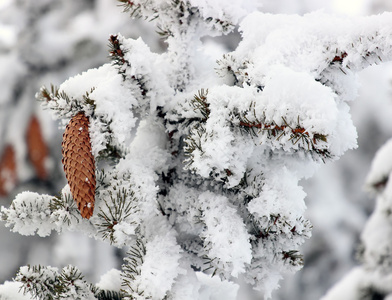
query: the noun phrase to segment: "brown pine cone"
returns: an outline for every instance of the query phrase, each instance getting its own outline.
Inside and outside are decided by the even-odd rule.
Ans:
[[[5,148],[0,161],[0,196],[6,196],[15,185],[17,180],[16,161],[14,148],[10,145],[7,145]]]
[[[41,128],[38,120],[36,116],[32,116],[26,133],[26,139],[29,159],[34,167],[35,170],[38,177],[43,180],[47,178],[47,171],[45,167],[45,161],[48,155],[48,148],[44,139],[42,135]]]
[[[62,148],[62,161],[67,180],[73,197],[83,218],[89,219],[92,216],[94,208],[96,182],[95,173],[95,160],[92,151],[89,133],[89,120],[82,111],[71,119],[67,126],[63,135]]]

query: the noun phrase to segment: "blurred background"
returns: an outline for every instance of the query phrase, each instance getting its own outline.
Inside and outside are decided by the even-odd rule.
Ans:
[[[131,20],[115,0],[0,0],[0,206],[8,207],[16,194],[26,190],[53,195],[57,195],[66,182],[61,163],[61,146],[62,132],[51,118],[50,113],[41,109],[34,97],[42,85],[58,85],[68,78],[89,69],[109,62],[107,42],[110,35],[120,32],[125,36],[135,38],[141,36],[154,52],[162,52],[166,48],[152,24],[139,20]],[[311,300],[318,299],[356,264],[355,253],[358,246],[359,236],[374,205],[374,199],[362,188],[375,152],[392,134],[392,64],[387,63],[366,69],[357,76],[361,87],[356,100],[351,104],[352,116],[358,132],[358,149],[347,152],[338,162],[324,164],[313,178],[301,182],[307,194],[307,216],[314,225],[313,236],[303,247],[305,262],[303,270],[281,281],[281,289],[274,293],[273,299],[286,300]],[[119,268],[122,263],[122,252],[106,244],[92,240],[81,234],[66,232],[43,238],[22,236],[12,233],[0,221],[0,283],[13,278],[20,266],[28,264],[41,264],[61,267],[68,264],[73,264],[79,267],[90,282],[97,282],[104,273],[114,267]],[[392,10],[392,0],[260,0],[263,12],[304,14],[316,10],[345,15],[370,15]],[[239,40],[238,32],[227,37],[208,41],[210,43],[221,43],[230,51],[235,48]],[[260,299],[256,293],[241,290],[240,300]]]

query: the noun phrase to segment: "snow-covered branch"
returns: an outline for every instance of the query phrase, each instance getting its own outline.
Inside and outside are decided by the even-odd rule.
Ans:
[[[338,159],[345,151],[356,147],[356,132],[351,120],[348,103],[356,93],[355,72],[371,64],[392,58],[391,44],[392,14],[349,20],[318,13],[302,16],[276,16],[256,12],[246,16],[240,25],[242,40],[236,50],[224,56],[216,63],[203,47],[200,38],[207,34],[227,33],[251,5],[246,1],[215,1],[150,1],[121,1],[132,15],[157,20],[169,46],[164,54],[153,54],[142,40],[127,39],[119,34],[109,38],[111,63],[70,78],[57,89],[42,89],[38,96],[44,106],[66,121],[82,112],[88,118],[89,136],[82,143],[91,143],[92,155],[98,159],[95,168],[84,166],[96,174],[97,186],[79,183],[81,187],[92,186],[94,198],[89,207],[95,210],[83,220],[68,200],[72,197],[78,200],[73,188],[64,190],[59,198],[28,193],[19,194],[10,209],[2,208],[2,215],[7,224],[20,233],[47,235],[51,230],[76,229],[120,247],[130,247],[122,272],[124,299],[183,299],[181,295],[192,295],[193,299],[200,299],[201,295],[210,295],[214,286],[229,286],[233,292],[239,276],[269,298],[284,274],[297,271],[304,264],[299,248],[311,234],[311,223],[305,219],[305,194],[299,184],[301,179],[311,176],[320,163],[328,159]],[[71,186],[76,162],[83,161],[75,142],[70,146],[76,158],[67,164],[66,171]]]

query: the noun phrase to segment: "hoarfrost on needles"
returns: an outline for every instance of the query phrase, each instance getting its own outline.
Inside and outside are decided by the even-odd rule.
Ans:
[[[146,253],[143,264],[140,271],[141,274],[134,284],[138,286],[139,289],[146,291],[152,299],[159,299],[164,298],[167,291],[170,290],[175,281],[176,277],[180,274],[186,271],[180,267],[180,262],[181,257],[180,252],[182,252],[181,248],[177,245],[175,237],[172,235],[168,234],[165,236],[155,236],[146,246]]]
[[[53,205],[57,200],[45,195],[23,193],[16,197],[10,209],[2,208],[2,217],[13,230],[26,234],[48,235],[52,229],[79,229],[96,238],[107,239],[116,246],[130,245],[134,252],[126,257],[122,276],[129,297],[147,297],[153,299],[189,297],[202,300],[235,299],[238,288],[235,278],[239,277],[269,298],[284,274],[299,270],[304,262],[298,249],[311,234],[311,223],[305,219],[305,194],[298,181],[311,174],[323,161],[339,158],[345,151],[356,147],[356,134],[346,102],[354,98],[356,86],[355,72],[371,64],[391,57],[391,15],[354,20],[328,16],[319,12],[302,16],[275,16],[258,12],[246,16],[240,26],[242,40],[236,50],[223,56],[216,65],[205,64],[211,58],[197,48],[203,46],[199,38],[208,31],[226,33],[254,6],[250,1],[152,1],[140,1],[137,12],[148,19],[156,19],[169,43],[167,52],[160,55],[153,53],[141,39],[127,39],[119,34],[110,38],[112,63],[83,73],[68,80],[60,86],[58,97],[44,103],[62,118],[70,118],[81,109],[90,119],[90,131],[93,155],[98,157],[103,150],[107,150],[108,162],[98,174],[95,211],[90,220],[82,220],[67,200],[72,200],[68,185],[63,189],[59,208]],[[112,271],[102,280],[113,280],[118,285],[118,272]],[[220,78],[211,75],[215,69]]]
[[[131,96],[129,91],[124,85],[122,76],[118,72],[116,68],[110,64],[106,64],[98,68],[89,70],[73,77],[64,82],[60,87],[59,92],[64,92],[70,97],[76,99],[82,99],[86,95],[94,101],[94,113],[111,122],[110,126],[116,139],[119,144],[129,143],[130,136],[129,135],[136,123],[136,119],[132,111],[133,107],[138,105],[137,100]],[[97,121],[91,123],[97,126],[90,126],[90,132],[92,140],[93,153],[97,156],[100,150],[104,149],[105,143],[101,139],[102,131],[98,126]],[[87,115],[92,112],[86,111]]]
[[[201,208],[204,212],[201,218],[206,225],[204,232],[201,235],[204,240],[206,247],[210,247],[209,254],[212,257],[216,257],[229,271],[232,276],[236,277],[245,271],[245,264],[250,264],[252,258],[251,247],[249,241],[249,237],[242,219],[238,215],[235,208],[230,205],[228,200],[224,197],[219,195],[215,195],[210,192],[205,192],[199,196],[199,200]]]

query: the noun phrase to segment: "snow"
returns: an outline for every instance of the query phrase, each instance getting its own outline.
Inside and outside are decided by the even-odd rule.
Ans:
[[[135,235],[135,231],[137,226],[137,224],[129,223],[129,221],[127,222],[123,221],[125,222],[120,222],[116,224],[113,228],[114,232],[113,235],[116,245],[126,245],[129,241],[129,237]]]
[[[258,1],[246,0],[217,0],[213,1],[203,0],[190,0],[191,5],[198,7],[201,12],[201,15],[205,18],[212,17],[218,19],[223,19],[228,18],[233,24],[237,24],[240,19],[246,15],[246,14],[255,10],[261,5],[256,2]]]
[[[392,170],[392,158],[391,154],[392,150],[392,139],[384,144],[377,152],[371,166],[371,168],[366,179],[366,187],[370,190],[377,190],[377,185],[381,185],[378,187],[383,189],[382,184],[384,181],[389,179],[390,173]]]
[[[359,290],[358,292],[357,288],[364,280],[365,272],[362,268],[358,267],[351,271],[351,272],[323,297],[322,296],[321,300],[331,300],[336,299],[355,300],[360,298]]]
[[[198,6],[201,18],[190,10],[182,11],[180,23],[172,20],[180,13],[166,1],[148,1],[142,3],[141,13],[155,17],[159,7],[164,13],[158,20],[169,33],[167,52],[161,55],[152,52],[142,39],[127,39],[118,34],[122,64],[107,64],[72,77],[60,86],[60,96],[46,104],[64,122],[81,109],[90,117],[90,134],[95,158],[105,149],[119,149],[120,156],[101,163],[107,175],[96,189],[96,212],[90,221],[81,219],[71,204],[69,185],[62,190],[62,206],[55,210],[50,207],[54,197],[28,192],[18,194],[11,208],[1,210],[8,226],[21,234],[47,236],[53,230],[79,230],[99,239],[107,239],[117,247],[129,246],[140,240],[146,247],[135,268],[135,290],[128,289],[129,293],[145,292],[143,297],[158,299],[173,295],[179,299],[185,295],[194,299],[235,299],[238,289],[235,279],[241,276],[268,299],[285,274],[301,269],[302,259],[297,253],[306,238],[311,236],[311,225],[304,217],[306,206],[304,200],[306,195],[298,181],[313,173],[324,160],[337,159],[347,150],[355,148],[357,135],[351,119],[348,103],[355,97],[357,88],[355,72],[372,64],[391,57],[391,15],[351,20],[326,15],[320,12],[301,16],[272,15],[256,12],[248,15],[240,25],[242,40],[236,50],[221,59],[217,73],[221,78],[211,76],[215,66],[197,63],[212,58],[198,48],[202,46],[198,35],[210,16],[218,26],[230,26],[255,7],[248,1],[216,1],[192,0],[189,4]],[[119,288],[119,271],[112,270],[103,277],[100,286]],[[205,99],[206,115],[192,105],[193,97],[203,88],[209,91]],[[390,232],[386,230],[372,236],[365,231],[364,241],[374,243]],[[64,43],[67,39],[51,30],[42,40],[46,43],[49,38]],[[73,25],[94,23],[91,16],[82,14]],[[373,229],[387,224],[385,220],[375,217]],[[390,172],[376,165],[377,178]],[[131,205],[126,215],[114,205]],[[54,22],[52,15],[41,26],[47,26]],[[198,271],[208,269],[205,273],[218,275],[212,278]],[[387,245],[381,243],[377,250],[385,251]],[[136,261],[129,253],[127,262]],[[65,253],[58,250],[58,256],[65,257]]]
[[[256,103],[255,110],[264,110],[266,115],[267,120],[272,120],[281,125],[285,125],[281,118],[283,114],[289,120],[294,120],[299,118],[299,122],[307,132],[316,132],[327,135],[334,130],[334,126],[337,121],[337,115],[338,111],[335,100],[335,96],[330,88],[321,85],[316,82],[312,76],[304,72],[296,72],[282,65],[277,65],[272,68],[266,81],[266,86],[262,93],[262,97]]]
[[[221,300],[219,299],[235,300],[238,290],[239,286],[230,282],[226,281],[222,281],[217,277],[211,277],[201,272],[197,272],[196,275],[198,279],[202,284],[199,299],[202,300]]]
[[[42,237],[47,236],[51,233],[53,227],[48,220],[50,218],[49,203],[53,197],[48,195],[39,195],[38,193],[26,192],[22,192],[16,196],[13,202],[12,209],[7,209],[2,206],[1,209],[1,213],[4,214],[9,213],[7,219],[6,226],[11,226],[11,230],[19,233],[22,235],[32,235],[37,234]]]
[[[343,67],[348,66],[352,68],[364,67],[367,63],[372,62],[373,58],[368,56],[366,63],[363,57],[365,49],[376,52],[380,55],[388,56],[391,52],[390,41],[391,32],[390,19],[387,13],[377,16],[347,19],[318,12],[307,14],[303,17],[296,15],[278,15],[264,14],[260,12],[254,12],[246,17],[240,24],[240,29],[243,38],[236,52],[242,57],[254,60],[255,67],[247,72],[251,78],[262,78],[270,72],[270,67],[281,63],[291,68],[295,71],[304,71],[316,75],[321,74],[336,55],[346,52],[347,56],[343,60]],[[380,49],[375,50],[373,42],[379,43]],[[344,73],[340,71],[339,77],[343,77]],[[380,33],[375,35],[375,31]],[[345,68],[344,72],[348,73]]]
[[[207,255],[212,259],[216,258],[219,262],[216,264],[224,264],[234,278],[245,271],[245,265],[251,263],[252,256],[251,247],[246,229],[242,219],[238,216],[234,207],[231,207],[228,201],[225,197],[219,195],[215,195],[209,192],[204,192],[199,197],[200,207],[204,212],[201,219],[207,226],[201,236],[204,240],[205,247],[210,248]]]
[[[205,178],[209,178],[211,173],[220,172],[224,173],[229,169],[233,174],[228,179],[228,186],[235,186],[240,182],[246,169],[247,160],[251,155],[253,151],[254,142],[239,134],[235,134],[230,128],[231,112],[235,109],[244,109],[249,107],[251,99],[255,96],[254,91],[250,89],[241,89],[237,87],[221,86],[209,90],[207,98],[209,103],[210,113],[209,117],[206,122],[205,129],[201,137],[197,131],[191,135],[195,140],[203,142],[203,148],[193,150],[193,158],[192,169]],[[238,102],[238,98],[244,99],[244,102]]]
[[[174,236],[167,235],[165,236],[157,236],[150,241],[146,246],[146,254],[144,258],[144,262],[140,269],[141,275],[133,284],[137,285],[140,290],[144,291],[154,299],[160,299],[165,297],[167,291],[170,290],[178,274],[184,273],[185,270],[179,268],[179,261],[181,257],[180,252],[182,252],[180,248],[177,244]]]
[[[306,195],[302,188],[297,185],[297,178],[289,171],[284,167],[278,172],[275,170],[269,174],[265,174],[266,178],[268,178],[264,184],[263,191],[260,196],[253,199],[250,202],[247,206],[249,212],[261,218],[263,216],[277,215],[281,214],[288,218],[288,222],[293,222],[304,214],[306,207],[304,200]],[[285,182],[284,186],[281,182]],[[285,229],[290,230],[290,227]]]
[[[28,300],[35,299],[28,293],[21,293],[20,291],[22,287],[22,284],[18,282],[14,282],[6,281],[2,284],[0,284],[0,299],[5,300]]]
[[[152,114],[157,108],[158,106],[162,106],[169,100],[168,97],[172,92],[165,73],[164,70],[172,68],[167,61],[151,51],[147,44],[141,38],[135,39],[126,39],[120,34],[117,35],[120,42],[127,51],[124,55],[124,58],[131,63],[124,71],[126,76],[128,76],[134,80],[142,80],[137,84],[142,84],[146,92],[145,96],[148,100],[148,104],[145,108],[147,100],[137,96],[136,90],[133,91],[139,102],[138,104],[145,110],[143,113],[148,113]]]
[[[146,164],[153,165],[161,165],[167,158],[167,154],[161,150],[165,149],[167,142],[167,138],[163,124],[159,123],[152,119],[145,119],[140,122],[135,136],[130,146],[130,151],[134,154],[132,155],[137,155],[140,159],[144,159]],[[161,162],[157,164],[151,156],[148,160],[146,154],[151,152],[151,155],[157,150],[156,159]]]
[[[116,269],[112,269],[107,272],[101,276],[100,281],[95,285],[102,290],[115,291],[120,291],[121,287],[121,271]]]
[[[101,67],[84,72],[69,79],[60,86],[60,93],[64,91],[71,98],[82,100],[84,96],[88,93],[88,97],[94,101],[94,113],[110,123],[110,127],[113,132],[117,142],[120,144],[128,143],[130,138],[129,134],[136,123],[136,119],[131,111],[132,107],[138,105],[136,99],[129,97],[129,93],[126,87],[124,86],[122,77],[111,64],[107,64]],[[94,155],[98,155],[99,151],[105,147],[106,143],[100,137],[103,130],[98,122],[92,122],[92,126],[89,127],[92,140],[92,148]],[[91,108],[87,105],[85,113],[92,114]],[[113,89],[114,85],[117,88]]]

